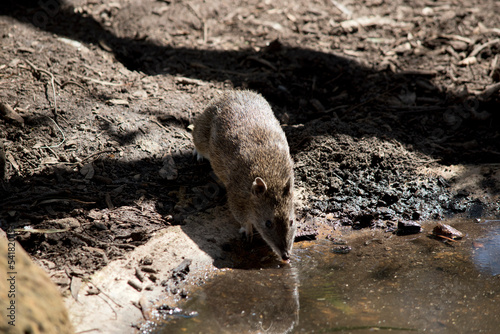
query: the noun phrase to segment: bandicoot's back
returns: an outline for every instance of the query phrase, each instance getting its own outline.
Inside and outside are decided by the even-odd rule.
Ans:
[[[262,237],[281,258],[285,260],[289,258],[295,233],[293,206],[293,165],[285,135],[266,100],[259,94],[249,91],[227,91],[220,97],[214,100],[195,121],[193,135],[195,146],[198,153],[210,160],[213,170],[226,186],[229,206],[234,216],[246,230],[247,236],[251,236],[252,226],[256,228]]]

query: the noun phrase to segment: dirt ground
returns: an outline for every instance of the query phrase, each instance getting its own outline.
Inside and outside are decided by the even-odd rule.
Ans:
[[[193,119],[222,88],[247,88],[260,92],[270,102],[287,135],[296,167],[298,239],[335,238],[335,230],[369,228],[393,230],[401,220],[428,221],[458,214],[475,218],[500,215],[500,3],[494,0],[404,1],[365,0],[361,1],[264,1],[54,0],[7,0],[0,10],[0,228],[19,230],[18,241],[64,290],[69,290],[74,277],[85,278],[148,242],[154,236],[177,226],[203,250],[221,249],[213,263],[219,268],[236,266],[230,255],[240,248],[235,225],[193,228],[194,217],[216,220],[231,216],[224,207],[226,193],[213,177],[208,163],[197,163],[192,156],[191,126]]]

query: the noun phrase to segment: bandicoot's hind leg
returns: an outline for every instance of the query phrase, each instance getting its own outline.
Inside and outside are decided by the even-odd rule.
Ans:
[[[195,148],[193,154],[197,154],[197,161],[201,160],[204,158],[210,160],[209,151],[210,153],[210,138],[212,134],[213,129],[212,128],[213,118],[217,113],[217,109],[214,105],[209,105],[201,114],[197,116],[193,124],[193,132],[192,130],[193,141]]]

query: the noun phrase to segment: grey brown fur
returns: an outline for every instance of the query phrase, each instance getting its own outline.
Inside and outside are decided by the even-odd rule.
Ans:
[[[227,190],[229,208],[246,232],[251,238],[253,226],[274,251],[284,260],[289,259],[297,226],[294,221],[293,196],[293,164],[285,135],[269,104],[260,94],[250,91],[226,91],[220,97],[215,99],[194,121],[193,139],[198,154],[209,159],[214,172],[224,184]]]

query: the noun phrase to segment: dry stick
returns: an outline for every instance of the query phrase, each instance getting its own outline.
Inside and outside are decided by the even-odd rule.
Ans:
[[[474,57],[479,54],[482,50],[494,44],[500,43],[500,39],[495,39],[493,40],[475,47],[468,57]]]
[[[395,73],[397,74],[402,75],[406,75],[425,76],[435,76],[439,73],[435,70],[424,70],[417,69],[413,70],[405,70],[398,72]]]
[[[188,3],[187,6],[188,10],[192,12],[198,19],[199,20],[202,22],[204,22],[204,20],[201,16],[194,8],[192,5],[193,4]]]
[[[46,70],[39,68],[29,61],[25,59],[25,61],[34,71],[46,74],[46,75],[50,76],[53,95],[54,111],[54,115],[57,115],[57,102],[55,88],[55,79],[54,75],[50,72]],[[39,148],[44,148],[49,149],[61,146],[65,141],[65,137],[64,133],[57,123],[51,118],[47,116],[55,125],[61,134],[63,138],[61,142],[59,144],[50,146],[43,146]]]
[[[156,120],[151,118],[150,120],[161,128],[166,131],[169,131],[168,128],[167,128],[160,123]]]
[[[28,65],[35,71],[38,72],[43,73],[50,76],[51,80],[52,89],[53,93],[54,113],[56,116],[57,112],[57,105],[55,87],[55,79],[54,75],[50,72],[46,70],[36,67],[34,64],[27,60],[25,60]]]
[[[107,303],[115,315],[115,318],[112,320],[117,320],[117,317],[118,319],[117,313],[110,303],[100,295],[97,296],[100,297],[103,301]],[[102,294],[102,291],[101,292]]]
[[[277,71],[277,68],[270,62],[264,59],[254,56],[248,56],[247,59],[256,61],[257,62],[268,67],[274,71]]]
[[[203,41],[205,45],[207,43],[208,35],[208,26],[206,20],[196,11],[192,5],[193,4],[188,3],[187,6],[188,10],[189,10],[199,19],[202,24],[203,34]]]
[[[500,91],[500,83],[496,83],[487,87],[480,95],[480,96],[483,100],[487,100],[494,94]]]
[[[61,142],[59,144],[50,146],[42,146],[39,148],[44,148],[48,149],[55,148],[60,146],[64,143],[66,139],[64,133],[57,123],[50,117],[46,116],[48,118],[52,121],[60,132],[63,138]],[[54,151],[53,153],[55,154]]]
[[[73,201],[79,203],[88,205],[92,204],[96,204],[96,202],[89,202],[76,199],[72,198],[55,198],[51,199],[43,200],[37,203],[37,205],[50,204],[52,203],[63,202]]]
[[[185,84],[191,84],[200,86],[207,85],[207,83],[203,81],[198,79],[194,79],[185,77],[175,77],[175,79],[176,83]]]
[[[98,332],[100,332],[102,331],[98,328],[93,328],[91,329],[85,330],[77,332],[74,334],[78,334],[89,333],[94,331]]]
[[[45,146],[46,149],[47,147],[48,151],[49,151],[56,157],[58,157],[56,153],[49,147]],[[41,164],[51,164],[46,162],[44,163]]]
[[[204,44],[206,44],[208,39],[208,26],[206,21],[204,19],[203,24],[203,38]]]
[[[151,118],[150,120],[154,123],[158,125],[159,127],[168,132],[171,131],[166,127],[164,126],[156,120]],[[190,139],[185,133],[174,130],[174,133],[179,136],[187,139],[190,140]]]
[[[81,75],[77,74],[74,74],[78,77],[82,79],[97,83],[102,85],[115,86],[120,86],[124,85],[124,84],[120,82],[116,83],[108,82],[95,79]]]
[[[499,59],[499,55],[497,54],[494,58],[493,60],[490,68],[491,68],[489,75],[491,77],[492,77],[497,68]]]
[[[78,83],[74,81],[70,80],[71,81],[66,81],[62,83],[61,84],[61,88],[63,88],[67,85],[71,85],[69,84],[75,85],[82,89],[83,90],[87,90],[87,89]]]
[[[338,9],[349,19],[352,17],[352,11],[350,10],[344,5],[334,0],[331,0],[332,4]]]
[[[87,280],[87,282],[93,285],[96,289],[110,300],[116,305],[121,308],[124,307],[118,303],[112,298],[107,294],[100,288],[90,280]],[[114,312],[114,309],[113,310]]]
[[[476,77],[473,69],[471,65],[469,64],[467,64],[467,68],[469,71],[472,77],[472,80],[475,81],[476,81]]]
[[[452,40],[456,40],[464,42],[468,44],[472,44],[474,42],[469,38],[454,34],[440,34],[439,36],[444,38]]]
[[[441,235],[435,235],[438,237],[448,240],[449,241],[456,242],[458,241],[451,238]]]

